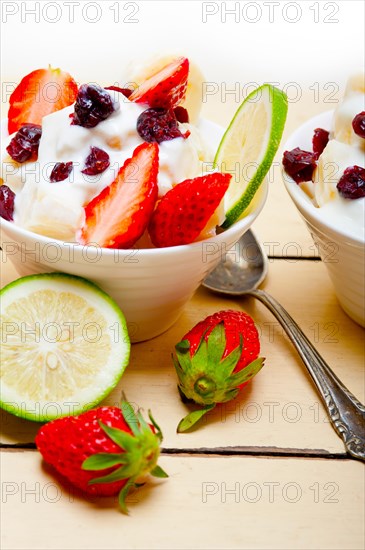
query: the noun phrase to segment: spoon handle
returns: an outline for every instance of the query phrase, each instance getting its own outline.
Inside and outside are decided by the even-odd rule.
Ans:
[[[365,460],[365,408],[337,377],[290,315],[272,296],[261,290],[253,290],[246,293],[261,301],[269,309],[279,322],[297,350],[318,389],[334,429],[343,440],[347,451],[355,458]]]

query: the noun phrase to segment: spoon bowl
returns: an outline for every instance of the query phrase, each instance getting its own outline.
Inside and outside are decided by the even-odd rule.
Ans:
[[[202,285],[212,291],[235,296],[244,294],[253,289],[255,289],[265,280],[268,270],[268,263],[266,254],[262,246],[256,239],[251,230],[248,230],[240,239],[231,250],[227,252],[222,260],[218,265],[215,270],[208,275]]]

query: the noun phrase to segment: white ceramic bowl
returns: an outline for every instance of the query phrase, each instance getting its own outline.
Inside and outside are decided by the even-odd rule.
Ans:
[[[283,169],[283,178],[287,190],[306,223],[313,239],[318,248],[322,260],[325,264],[335,289],[336,296],[345,312],[355,321],[365,327],[365,244],[362,238],[355,235],[345,227],[339,228],[335,219],[324,217],[321,213],[321,209],[314,206],[309,198],[295,181],[286,174]],[[332,125],[332,118],[333,112],[325,112],[309,120],[295,131],[286,142],[284,150],[291,150],[298,147],[311,151],[311,141],[314,129],[320,127],[330,130]]]
[[[128,322],[131,340],[135,342],[153,338],[168,329],[178,318],[186,304],[207,274],[215,268],[224,255],[250,226],[263,208],[267,195],[267,183],[264,182],[257,194],[247,216],[219,235],[206,240],[188,245],[157,249],[119,250],[98,249],[93,246],[83,247],[45,237],[23,229],[10,222],[2,220],[2,238],[3,260],[10,259],[21,276],[37,273],[59,271],[84,277],[93,281],[116,300],[124,313]],[[209,130],[209,140],[216,145],[219,140],[223,130],[214,124],[204,122],[205,131]]]

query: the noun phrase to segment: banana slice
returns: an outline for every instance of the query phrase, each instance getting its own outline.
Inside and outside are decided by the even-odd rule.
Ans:
[[[364,139],[356,135],[352,127],[352,120],[357,114],[365,110],[365,74],[358,74],[350,77],[347,83],[344,99],[337,107],[334,114],[334,137],[335,139],[344,143],[352,145],[364,150],[365,148],[365,144]]]
[[[351,94],[352,93],[360,93],[365,94],[365,73],[358,73],[353,75],[348,79],[345,92],[345,97]]]

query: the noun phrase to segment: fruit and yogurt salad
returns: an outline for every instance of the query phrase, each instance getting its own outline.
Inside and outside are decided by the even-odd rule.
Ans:
[[[54,239],[86,245],[91,244],[106,248],[134,248],[164,247],[188,244],[215,235],[218,226],[227,227],[239,218],[247,208],[269,168],[280,141],[285,121],[287,104],[285,94],[270,85],[261,86],[254,103],[242,104],[232,128],[228,127],[220,146],[220,155],[217,161],[210,146],[211,136],[204,137],[196,123],[200,109],[203,78],[199,70],[185,57],[161,59],[143,71],[137,66],[129,78],[137,80],[135,88],[104,87],[94,83],[77,85],[72,76],[59,69],[39,69],[25,76],[11,96],[7,132],[1,149],[0,213],[2,217],[25,229]],[[235,181],[231,168],[241,160],[243,145],[246,144],[244,162],[259,166],[250,182]],[[47,91],[53,87],[59,92],[52,102],[47,97]],[[257,130],[253,135],[247,123],[249,119]]]
[[[97,84],[84,84],[78,88],[73,78],[63,71],[50,69],[35,71],[24,78],[11,97],[8,124],[9,138],[4,140],[1,177],[10,190],[2,189],[5,216],[24,228],[46,236],[73,242],[100,239],[100,246],[121,246],[132,246],[145,230],[147,222],[156,202],[178,183],[202,174],[203,161],[212,161],[212,156],[197,127],[189,122],[189,113],[180,103],[187,94],[189,63],[187,58],[176,58],[139,86],[135,91],[115,87],[103,88]],[[125,200],[123,216],[125,227],[105,228],[105,219],[109,220],[116,211],[114,198],[120,201]],[[57,102],[49,104],[42,96],[34,97],[34,90],[46,90],[51,83],[56,83],[62,92]],[[221,210],[204,233],[208,234],[225,219]],[[119,184],[110,189],[110,197],[106,199],[100,194],[117,180]],[[120,231],[131,233],[120,242]],[[132,159],[122,175],[123,165],[128,159]],[[101,224],[110,234],[101,235]],[[133,218],[133,231],[127,228]],[[94,198],[93,208],[89,206]]]
[[[348,81],[343,100],[334,111],[332,124],[332,128],[315,128],[312,140],[312,151],[305,151],[298,147],[290,151],[285,151],[283,157],[283,164],[285,172],[297,183],[310,199],[314,205],[319,208],[324,221],[332,222],[341,230],[349,231],[358,238],[365,240],[365,111],[365,74],[352,76]]]

